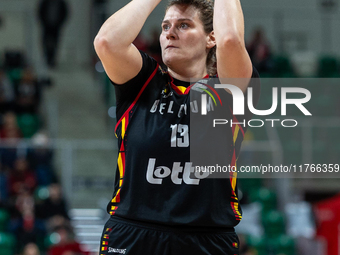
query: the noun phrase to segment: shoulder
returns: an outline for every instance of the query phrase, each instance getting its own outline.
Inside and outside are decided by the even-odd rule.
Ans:
[[[133,78],[124,84],[118,85],[111,81],[114,86],[115,90],[116,101],[117,107],[120,113],[126,109],[133,102],[139,97],[141,93],[146,94],[142,92],[146,90],[150,91],[154,89],[169,79],[167,72],[162,69],[157,62],[157,61],[144,52],[140,51],[140,53],[143,59],[143,65],[139,73]]]
[[[155,59],[151,57],[146,53],[142,51],[139,50],[140,53],[142,58],[142,67],[138,74],[134,77],[125,83],[123,84],[117,84],[112,81],[110,82],[117,87],[122,87],[129,86],[129,84],[135,84],[141,82],[145,82],[153,73],[158,67],[159,69],[159,65]]]

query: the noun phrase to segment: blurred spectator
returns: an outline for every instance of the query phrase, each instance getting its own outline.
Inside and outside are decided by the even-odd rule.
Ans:
[[[5,167],[13,168],[14,166],[14,161],[16,160],[17,154],[17,150],[15,146],[19,144],[19,138],[23,137],[22,136],[21,130],[19,128],[17,123],[17,119],[16,115],[12,112],[7,112],[7,113],[3,115],[1,128],[0,129],[0,140],[5,139],[6,139],[4,147],[0,147],[1,164]]]
[[[29,191],[30,190],[23,188],[18,195],[15,200],[15,206],[18,211],[22,214],[29,212],[33,210],[34,203],[34,199],[32,195]]]
[[[7,140],[4,147],[0,147],[0,151],[1,163],[3,166],[4,167],[12,169],[14,167],[14,163],[17,157],[17,148],[15,147],[6,147],[9,146],[17,146],[19,142],[19,140],[15,140],[12,139],[8,140]]]
[[[247,43],[247,48],[248,52],[253,64],[257,70],[261,73],[262,72],[268,72],[272,71],[273,67],[273,65],[271,59],[271,52],[270,47],[265,37],[263,30],[259,28],[254,31],[252,38],[248,44]]]
[[[47,231],[49,232],[53,232],[57,229],[61,227],[67,226],[66,227],[72,228],[71,223],[69,219],[64,217],[65,216],[58,215],[56,215],[51,217],[46,221],[45,222]]]
[[[35,169],[36,174],[38,183],[38,185],[46,186],[52,183],[57,181],[54,171],[53,164],[53,151],[49,147],[49,139],[47,135],[43,133],[36,133],[32,138],[33,148],[28,150],[28,154],[27,157],[33,169]]]
[[[27,189],[22,189],[17,197],[15,203],[16,207],[20,214],[20,216],[12,219],[10,223],[10,228],[11,232],[15,234],[18,242],[17,249],[19,251],[23,249],[25,245],[32,242],[35,243],[41,243],[41,246],[43,246],[43,241],[45,237],[46,233],[45,226],[43,222],[35,217],[34,204],[34,198]]]
[[[0,162],[0,207],[1,209],[1,205],[5,204],[7,199],[8,199],[8,188],[9,190],[8,181],[8,174],[5,167],[4,168]]]
[[[48,250],[47,254],[50,255],[66,255],[70,254],[83,255],[88,255],[89,253],[84,251],[83,247],[77,242],[74,240],[72,230],[66,226],[62,226],[55,230],[59,237],[59,241],[58,244],[51,246]]]
[[[31,195],[36,186],[37,181],[35,176],[33,172],[29,169],[29,165],[27,160],[23,158],[17,158],[14,164],[14,168],[10,173],[9,183],[10,185],[10,195],[12,196],[16,196],[22,192],[24,190],[28,190]]]
[[[70,219],[67,213],[66,203],[62,196],[61,188],[59,184],[55,183],[54,183],[49,186],[49,197],[40,204],[37,208],[37,216],[43,219],[50,219],[55,216],[61,216],[66,219]]]
[[[23,251],[22,255],[40,255],[40,252],[38,246],[34,243],[29,243],[27,244],[26,244],[23,250]]]
[[[39,4],[39,18],[42,24],[43,28],[43,47],[46,60],[49,67],[55,67],[56,63],[56,54],[58,46],[60,31],[67,18],[68,14],[68,6],[65,0],[41,0]]]
[[[14,86],[11,82],[6,73],[0,68],[0,113],[2,113],[2,114],[8,111],[12,110],[14,99]]]
[[[26,113],[30,113],[34,114],[38,112],[37,111],[39,104],[40,100],[41,90],[39,83],[38,83],[36,78],[31,70],[27,69],[23,71],[23,73],[22,77],[17,87],[15,92],[16,96],[16,100],[15,105],[17,115],[18,114]]]
[[[23,137],[17,123],[17,119],[16,115],[12,112],[7,112],[7,113],[3,115],[2,125],[0,131],[0,138],[3,139],[7,139],[14,138],[14,139]]]

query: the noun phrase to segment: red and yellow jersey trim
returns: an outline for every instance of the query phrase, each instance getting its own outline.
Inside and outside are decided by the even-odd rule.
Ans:
[[[179,95],[184,95],[189,94],[191,88],[194,84],[189,85],[191,86],[185,87],[181,86],[177,86],[174,84],[174,80],[172,76],[168,73],[168,75],[169,75],[171,79],[171,83],[170,83],[173,90]],[[209,78],[209,75],[207,75],[202,78],[204,79]]]
[[[112,199],[111,202],[112,203],[109,214],[113,216],[118,208],[118,205],[116,205],[120,203],[120,198],[125,172],[125,154],[124,139],[126,132],[130,119],[130,112],[136,104],[141,95],[149,83],[155,75],[158,69],[159,69],[159,65],[157,65],[157,66],[153,72],[149,77],[142,87],[138,94],[132,103],[129,107],[124,113],[117,123],[115,129],[116,136],[118,137],[116,132],[119,125],[121,125],[121,130],[120,134],[121,142],[118,155],[117,163],[118,167],[117,166],[117,171],[119,171],[119,182],[118,189],[115,195]]]
[[[142,94],[146,87],[155,75],[159,68],[159,64],[157,64],[157,66],[153,72],[149,77],[147,81],[146,81],[141,89],[135,99],[129,107],[124,113],[121,118],[117,121],[117,123],[115,127],[115,134],[117,129],[117,128],[120,124],[124,118],[128,118],[130,110],[134,107],[141,95]],[[117,137],[117,134],[116,135]]]
[[[230,180],[232,191],[230,204],[235,216],[235,219],[239,221],[242,219],[242,216],[239,209],[239,205],[238,198],[236,193],[237,175],[237,171],[233,172],[230,172]],[[238,138],[239,139],[243,139],[244,135],[244,131],[242,127],[238,124],[232,126],[233,143],[234,147],[231,165],[231,167],[235,167],[236,170],[237,168],[236,147],[236,146]],[[233,119],[233,123],[237,123],[238,121],[234,115]]]

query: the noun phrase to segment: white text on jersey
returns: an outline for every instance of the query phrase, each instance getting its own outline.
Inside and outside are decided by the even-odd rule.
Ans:
[[[173,183],[179,185],[183,183],[190,185],[199,185],[200,179],[204,179],[204,178],[208,177],[209,173],[204,173],[195,171],[195,169],[192,165],[192,162],[185,162],[184,169],[180,162],[173,162],[172,170],[165,166],[159,166],[155,168],[155,164],[156,160],[155,158],[150,158],[148,164],[147,168],[146,177],[147,181],[152,184],[162,184],[163,179],[171,175],[171,179]],[[191,178],[190,175],[193,173],[196,178]]]

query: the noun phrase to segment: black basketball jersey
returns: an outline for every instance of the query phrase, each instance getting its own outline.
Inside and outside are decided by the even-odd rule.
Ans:
[[[180,225],[210,227],[234,227],[242,218],[237,193],[236,174],[232,174],[229,178],[207,178],[195,172],[193,164],[190,160],[190,115],[198,114],[197,105],[190,100],[191,87],[190,83],[177,80],[172,77],[160,67],[154,59],[142,52],[143,64],[142,69],[135,78],[122,85],[115,85],[117,101],[117,124],[115,130],[118,141],[119,151],[116,174],[114,195],[108,206],[108,212],[112,215],[140,221],[170,225]],[[236,161],[240,146],[244,136],[245,128],[235,125],[227,130],[225,140],[229,148],[225,158],[229,164],[236,166]],[[225,107],[232,107],[231,102],[226,102]],[[253,78],[258,77],[257,71],[253,71]],[[259,84],[255,89],[259,96]],[[226,92],[228,100],[232,98],[230,94]],[[231,109],[229,118],[234,119]],[[250,119],[249,113],[246,119]]]

